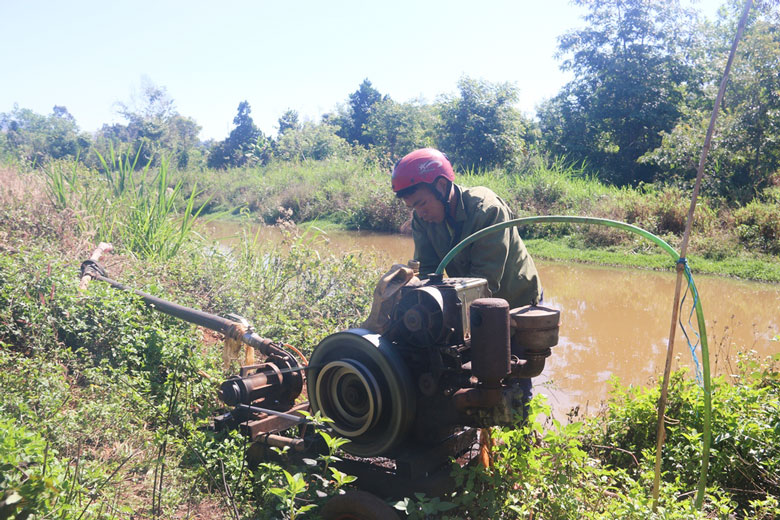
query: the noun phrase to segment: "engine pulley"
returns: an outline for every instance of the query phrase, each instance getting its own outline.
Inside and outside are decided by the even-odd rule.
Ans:
[[[316,348],[311,358],[307,384],[310,403],[314,412],[318,411],[332,420],[333,429],[351,442],[344,446],[345,451],[357,456],[367,457],[387,454],[406,438],[414,418],[416,407],[414,384],[407,366],[390,341],[365,329],[351,329],[326,337]]]

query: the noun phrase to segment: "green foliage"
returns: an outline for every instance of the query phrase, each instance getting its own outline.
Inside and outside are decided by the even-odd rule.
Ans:
[[[280,498],[279,510],[286,511],[290,520],[294,520],[308,511],[316,507],[314,504],[308,504],[299,507],[296,502],[296,498],[305,490],[307,486],[302,473],[291,474],[285,470],[282,470],[284,476],[287,484],[285,487],[273,487],[268,491]]]
[[[336,133],[350,144],[354,143],[361,146],[366,147],[373,143],[371,136],[366,132],[369,119],[375,104],[382,100],[382,94],[373,87],[371,82],[366,78],[360,85],[357,90],[349,95],[347,109],[340,114],[326,118],[324,122],[335,125],[338,129]]]
[[[147,78],[142,78],[140,93],[128,102],[118,102],[119,112],[128,124],[105,125],[96,133],[95,148],[103,155],[107,155],[111,146],[122,146],[139,152],[142,156],[135,166],[140,167],[149,164],[157,167],[164,155],[177,167],[184,168],[189,165],[198,144],[198,135],[201,128],[193,119],[179,114],[172,99],[165,88],[154,84]]]
[[[480,467],[454,467],[453,475],[456,480],[456,490],[448,497],[457,507],[442,518],[523,518],[531,516],[542,518],[570,519],[589,518],[615,518],[644,519],[652,518],[681,519],[706,518],[706,514],[693,511],[689,502],[675,498],[682,490],[679,484],[664,482],[659,510],[655,514],[652,509],[651,471],[635,475],[619,466],[602,463],[599,456],[590,455],[582,438],[583,423],[576,422],[564,425],[551,418],[543,425],[538,419],[515,428],[494,428],[493,466],[487,471]],[[532,402],[529,417],[549,416],[549,408],[542,402],[543,398],[535,397]],[[720,498],[713,495],[712,500],[716,503]]]
[[[37,251],[26,251],[24,255],[0,256],[0,304],[2,311],[0,334],[0,385],[4,388],[0,411],[0,423],[10,419],[16,428],[4,428],[6,445],[0,442],[0,460],[16,460],[13,472],[0,471],[9,481],[1,484],[6,500],[21,495],[14,514],[30,513],[75,518],[88,512],[91,516],[106,508],[123,513],[138,509],[137,498],[131,491],[133,474],[144,474],[149,449],[156,445],[156,440],[172,415],[182,424],[191,424],[213,414],[213,388],[196,375],[196,370],[212,370],[219,356],[199,354],[188,326],[144,307],[132,296],[93,282],[88,296],[77,293],[78,274],[74,266],[62,264]],[[165,490],[166,504],[180,493],[179,487]],[[168,452],[169,461],[181,457],[181,449]],[[174,461],[168,475],[179,474]],[[48,262],[49,270],[41,270]]]
[[[182,192],[183,181],[170,183],[168,160],[163,157],[155,173],[150,170],[151,162],[147,162],[140,174],[136,171],[141,152],[140,148],[133,157],[129,150],[124,154],[119,154],[110,146],[108,156],[104,157],[96,152],[102,168],[102,176],[86,170],[74,161],[70,163],[54,162],[46,168],[48,195],[57,208],[76,210],[80,232],[92,232],[98,240],[116,243],[130,252],[144,258],[170,259],[186,244],[193,239],[194,225],[205,205],[196,208],[197,184],[193,187],[186,199]]]
[[[638,163],[637,159],[660,144],[659,132],[670,130],[678,121],[683,100],[687,94],[685,84],[695,89],[695,67],[688,48],[696,41],[695,14],[682,8],[679,1],[659,2],[648,0],[601,0],[594,2],[579,0],[575,3],[587,8],[587,28],[571,31],[560,38],[559,51],[565,58],[563,68],[574,73],[575,78],[539,110],[542,131],[551,152],[566,155],[570,160],[587,162],[603,179],[621,185],[652,181],[656,171],[647,164]]]
[[[209,152],[207,163],[209,167],[221,169],[232,167],[241,167],[246,165],[263,164],[269,160],[271,155],[271,143],[256,126],[250,115],[252,109],[246,100],[239,103],[236,115],[233,120],[235,127],[226,139],[216,144]]]
[[[463,77],[458,82],[459,96],[446,99],[441,106],[441,119],[442,131],[437,143],[439,148],[449,154],[451,160],[462,168],[479,170],[512,165],[519,155],[527,151],[526,137],[530,124],[514,106],[518,98],[517,88],[509,84],[494,84],[484,81]]]
[[[745,515],[751,508],[751,500],[763,501],[780,494],[780,381],[777,370],[778,357],[763,362],[747,356],[742,358],[732,382],[720,377],[713,382],[712,451],[707,483],[731,494],[738,511]],[[611,448],[598,454],[603,463],[616,467],[630,467],[632,460],[638,459],[640,463],[635,472],[649,468],[654,460],[656,422],[655,407],[659,392],[657,388],[651,391],[614,385],[608,410],[598,422],[591,424],[583,439],[584,444],[591,447],[594,455],[606,445]],[[666,479],[684,488],[693,489],[699,477],[699,459],[703,414],[702,389],[678,371],[670,380],[667,410],[667,432],[662,463],[662,471]]]
[[[625,388],[614,382],[608,407],[603,415],[564,425],[551,418],[543,425],[538,418],[549,416],[550,410],[536,396],[529,416],[538,419],[518,428],[493,429],[495,462],[491,469],[454,467],[456,490],[447,498],[458,507],[442,518],[517,518],[531,515],[542,518],[650,518],[685,519],[718,517],[772,519],[779,513],[777,498],[779,493],[780,459],[778,444],[780,431],[780,380],[777,369],[780,356],[763,362],[747,357],[742,359],[733,381],[717,380],[713,388],[713,440],[708,477],[709,490],[702,513],[691,508],[689,489],[695,489],[699,477],[703,402],[700,388],[678,371],[671,379],[667,412],[667,438],[664,450],[661,499],[657,513],[653,512],[651,492],[655,449],[656,404],[660,389]],[[418,496],[413,518],[429,518],[430,512],[420,514],[429,499]],[[408,511],[414,500],[407,499],[399,505]]]
[[[4,433],[0,441],[0,517],[11,520],[24,519],[34,515],[43,516],[58,511],[74,509],[58,503],[63,496],[68,493],[68,482],[65,465],[58,459],[56,451],[52,450],[45,439],[40,435],[20,425],[13,418],[0,418],[0,427]]]
[[[197,182],[203,191],[195,206],[205,203],[209,196],[211,209],[225,209],[238,213],[240,208],[272,225],[278,221],[303,222],[325,220],[353,229],[396,232],[409,220],[409,211],[392,195],[386,168],[359,157],[352,157],[294,164],[275,161],[261,168],[230,171],[228,176],[205,172],[174,173],[185,181],[183,189],[188,190]],[[556,214],[593,216],[628,222],[658,234],[675,247],[680,243],[690,204],[690,192],[676,184],[644,184],[636,188],[616,188],[587,175],[585,170],[559,158],[550,160],[538,155],[534,155],[515,169],[497,169],[480,172],[459,172],[457,182],[465,186],[487,186],[505,200],[518,216]],[[734,210],[719,199],[700,195],[697,203],[691,240],[691,255],[697,258],[696,268],[735,276],[769,280],[777,279],[777,263],[758,242],[740,240]],[[565,243],[584,251],[564,253],[567,258],[596,258],[616,264],[668,267],[668,261],[643,257],[654,253],[647,243],[623,232],[596,226],[554,225],[521,228],[523,239],[571,237]],[[763,193],[767,234],[771,228],[772,208],[778,205],[774,190],[768,189]]]
[[[274,156],[284,161],[292,161],[321,160],[346,157],[349,152],[349,146],[346,141],[337,135],[335,126],[324,124],[313,124],[306,121],[304,124],[286,128],[284,132],[280,131],[280,135],[274,146]]]
[[[417,102],[399,103],[389,98],[385,98],[373,105],[366,127],[366,131],[373,144],[375,152],[385,164],[389,167],[402,157],[415,149],[432,146],[435,140],[435,131],[437,116],[433,106]]]
[[[302,467],[296,466],[288,457],[288,449],[271,448],[277,455],[278,463],[261,462],[253,474],[254,494],[258,497],[262,518],[279,518],[269,516],[271,507],[282,514],[284,518],[292,519],[303,515],[327,501],[332,496],[344,493],[344,488],[358,479],[329,465],[340,460],[336,455],[339,448],[348,442],[346,439],[329,435],[326,431],[321,429],[320,434],[325,443],[326,451],[315,460],[304,458]],[[319,412],[315,415],[303,413],[317,428],[325,428],[330,419],[321,416]],[[290,471],[283,468],[280,464],[284,464]]]
[[[297,111],[289,109],[278,119],[278,135],[280,136],[284,134],[287,130],[299,130],[301,126],[299,120],[299,115]]]
[[[743,202],[751,201],[758,191],[772,184],[780,169],[780,153],[777,146],[780,129],[780,79],[777,74],[777,63],[780,58],[780,20],[777,15],[777,9],[768,2],[757,2],[743,37],[739,44],[717,123],[705,170],[704,192]],[[741,13],[740,9],[722,10],[720,20],[707,31],[709,51],[708,55],[710,75],[702,79],[707,85],[702,97],[692,99],[685,108],[685,117],[672,129],[664,129],[662,144],[642,158],[642,162],[660,167],[669,178],[689,181],[695,177],[701,147],[709,122],[720,79],[716,74],[722,74],[722,63],[730,49],[737,20]]]
[[[13,156],[28,162],[42,164],[52,159],[76,158],[80,152],[88,150],[90,143],[90,138],[85,134],[80,133],[74,118],[65,107],[55,105],[52,114],[45,116],[37,114],[29,109],[20,108],[16,105],[10,113],[0,113],[0,151],[4,150]]]
[[[405,514],[405,516],[411,520],[420,519],[435,518],[440,514],[451,510],[457,506],[454,502],[443,501],[438,497],[429,498],[424,493],[415,493],[415,499],[407,497],[402,500],[397,502],[394,507]]]
[[[762,202],[755,200],[734,212],[737,235],[746,247],[759,250],[771,254],[780,254],[780,204],[776,202]]]

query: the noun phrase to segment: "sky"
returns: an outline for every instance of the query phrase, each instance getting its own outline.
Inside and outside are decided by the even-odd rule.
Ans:
[[[93,132],[105,123],[122,122],[116,103],[132,103],[145,80],[166,89],[180,114],[193,118],[202,126],[201,139],[223,139],[229,134],[239,101],[248,100],[254,121],[266,134],[276,135],[278,118],[288,109],[297,110],[302,120],[315,121],[347,100],[366,77],[380,93],[400,102],[418,99],[431,103],[441,96],[457,94],[457,80],[464,76],[492,82],[509,82],[519,87],[519,108],[531,117],[540,102],[555,95],[572,76],[561,71],[556,57],[557,37],[583,25],[584,9],[564,0],[400,0],[381,2],[366,0],[307,1],[171,0],[0,0],[0,112],[10,112],[15,105],[48,115],[55,104],[67,107],[83,131]],[[721,0],[701,0],[696,7],[708,17],[713,17]]]

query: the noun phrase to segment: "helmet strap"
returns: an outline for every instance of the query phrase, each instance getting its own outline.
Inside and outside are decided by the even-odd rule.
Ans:
[[[449,196],[452,190],[452,182],[447,179],[443,177],[438,177],[432,186],[435,197],[443,204],[445,208],[445,212],[449,213]],[[438,187],[438,180],[443,178],[446,182],[445,194],[442,194]]]

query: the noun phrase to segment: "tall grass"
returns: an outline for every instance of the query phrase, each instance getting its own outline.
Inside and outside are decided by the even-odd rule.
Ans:
[[[203,188],[203,193],[197,202],[203,204],[207,196],[211,197],[206,211],[224,210],[237,214],[248,212],[257,220],[273,224],[292,210],[292,221],[300,222],[322,219],[338,223],[350,229],[367,229],[396,232],[408,217],[408,212],[402,203],[395,198],[389,187],[389,172],[364,159],[330,159],[322,161],[290,162],[274,162],[262,167],[233,169],[225,171],[192,171],[176,172],[175,176],[184,180],[186,188],[196,183]]]
[[[76,216],[80,232],[93,236],[96,241],[112,241],[132,254],[141,258],[171,259],[190,240],[197,237],[193,227],[206,206],[195,204],[200,194],[196,183],[185,197],[183,190],[183,180],[171,182],[168,158],[162,158],[159,167],[152,170],[149,161],[141,170],[137,169],[140,150],[133,156],[128,152],[119,155],[112,147],[107,158],[96,152],[103,171],[97,172],[87,169],[75,160],[70,162],[54,161],[45,168],[48,196],[57,209],[73,211]]]
[[[96,149],[95,153],[101,165],[105,178],[108,182],[114,197],[122,197],[128,188],[135,190],[135,180],[134,175],[143,146],[139,146],[134,157],[131,160],[131,153],[129,149],[123,154],[116,152],[112,143],[109,148],[109,154],[106,159]],[[144,173],[148,172],[151,162],[151,158],[143,169]]]

